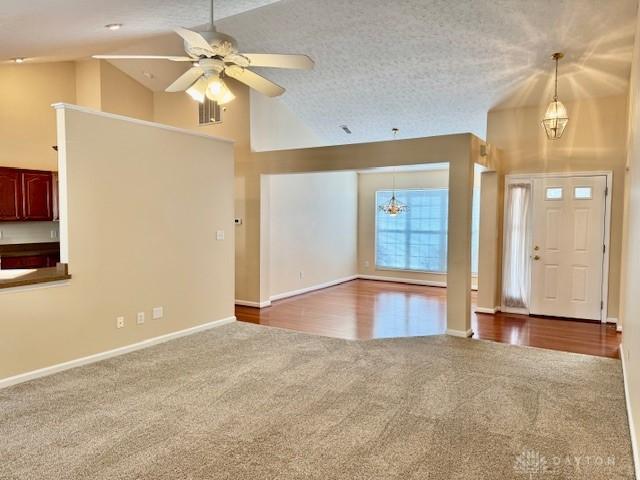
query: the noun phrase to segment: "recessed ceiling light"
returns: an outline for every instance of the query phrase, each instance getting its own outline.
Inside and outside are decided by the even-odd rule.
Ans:
[[[105,29],[106,28],[113,31],[119,30],[124,25],[120,23],[111,23],[113,24],[109,24],[105,25]]]
[[[26,60],[25,58],[21,57],[16,57],[18,58],[14,58],[13,61],[18,64],[24,63]]]

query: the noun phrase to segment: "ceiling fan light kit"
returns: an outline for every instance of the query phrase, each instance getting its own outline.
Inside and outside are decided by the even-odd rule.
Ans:
[[[553,100],[549,104],[542,122],[544,128],[548,139],[553,140],[561,138],[569,119],[566,107],[558,99],[558,61],[564,57],[564,53],[558,52],[552,55],[552,58],[555,62],[555,87]]]
[[[186,56],[138,55],[94,55],[94,58],[111,60],[122,59],[162,59],[177,62],[191,62],[193,66],[171,84],[165,91],[170,92],[186,91],[193,99],[201,103],[207,98],[223,105],[233,100],[235,96],[223,80],[226,77],[232,78],[269,97],[275,97],[283,94],[285,89],[264,77],[250,70],[249,67],[257,67],[311,70],[315,63],[306,55],[288,54],[239,53],[235,38],[215,30],[213,10],[215,3],[211,0],[210,27],[207,31],[198,32],[182,28],[176,28],[175,32],[183,38]]]

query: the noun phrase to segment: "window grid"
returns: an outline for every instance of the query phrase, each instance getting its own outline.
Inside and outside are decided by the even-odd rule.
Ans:
[[[448,189],[415,189],[413,190],[396,190],[396,199],[408,206],[408,211],[395,217],[390,216],[376,209],[376,268],[439,273],[447,273]],[[478,267],[479,227],[479,189],[474,189],[472,220],[472,273],[477,275]],[[376,191],[375,196],[376,207],[389,201],[393,191]]]

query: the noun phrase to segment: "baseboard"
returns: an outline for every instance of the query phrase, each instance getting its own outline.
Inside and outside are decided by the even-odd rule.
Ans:
[[[411,279],[391,277],[380,276],[370,275],[365,275],[361,274],[356,276],[358,278],[368,280],[383,281],[399,283],[403,283],[417,285],[425,286],[446,287],[447,285],[446,281],[437,281],[427,280]]]
[[[475,310],[476,314],[477,313],[494,314],[500,311],[499,307],[488,308],[490,307],[476,307]]]
[[[357,275],[349,276],[330,281],[296,290],[282,293],[271,296],[269,300],[273,301],[299,295],[317,290],[323,289],[356,279],[360,276]]]
[[[69,361],[9,377],[0,380],[0,389],[31,380],[54,374],[73,368],[93,363],[110,358],[146,348],[175,339],[200,332],[234,322],[237,319],[233,316],[210,322],[204,324],[144,340],[136,343]]]
[[[617,332],[621,332],[623,331],[623,327],[622,324],[617,324],[616,330]]]
[[[606,323],[618,324],[618,318],[612,317],[607,317],[606,319]]]
[[[446,334],[452,336],[466,338],[470,337],[473,335],[473,331],[470,329],[466,331],[450,329],[446,329]]]
[[[638,442],[637,434],[634,427],[633,413],[631,407],[631,402],[627,377],[627,372],[625,360],[625,354],[622,343],[619,346],[622,365],[624,388],[626,404],[627,414],[629,424],[632,452],[635,469],[635,478],[640,479],[640,454],[638,448],[639,447]]]
[[[269,300],[262,302],[257,302],[245,300],[241,300],[237,299],[235,301],[235,305],[251,307],[258,308],[263,308],[271,306],[271,301]]]

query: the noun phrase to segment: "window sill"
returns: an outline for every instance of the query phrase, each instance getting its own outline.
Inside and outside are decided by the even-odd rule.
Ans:
[[[67,264],[58,263],[57,267],[25,270],[0,270],[0,290],[34,285],[71,279],[71,275],[68,272],[68,268]]]
[[[377,264],[374,268],[379,271],[402,272],[406,272],[420,274],[424,274],[439,275],[446,276],[448,272],[432,271],[420,270],[385,267],[377,266]]]

